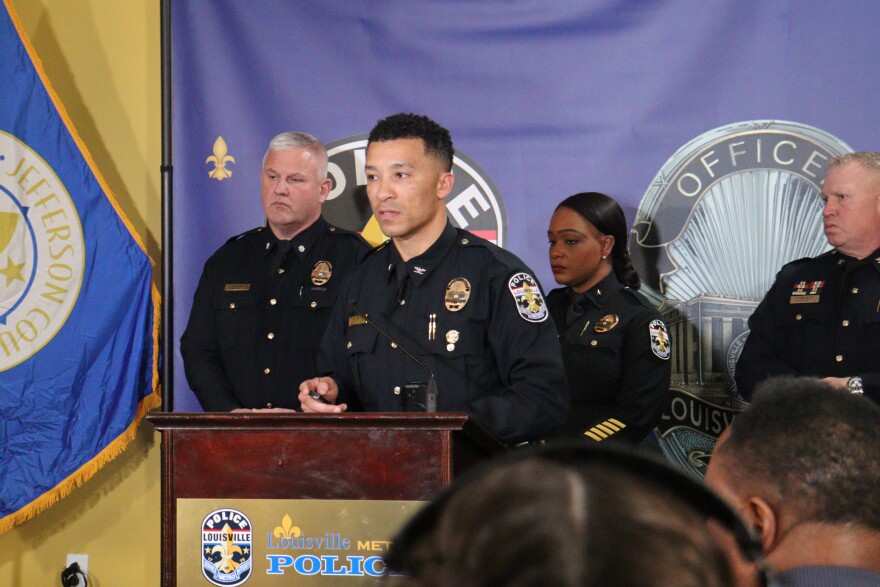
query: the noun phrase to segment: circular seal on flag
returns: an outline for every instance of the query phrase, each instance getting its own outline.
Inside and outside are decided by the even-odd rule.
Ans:
[[[697,475],[702,475],[717,436],[726,428],[745,404],[735,393],[733,367],[748,333],[748,318],[765,294],[782,265],[797,258],[817,256],[829,248],[823,233],[821,189],[828,163],[834,156],[853,151],[846,143],[823,130],[798,122],[761,120],[731,124],[705,132],[680,148],[660,169],[647,190],[637,210],[629,252],[643,282],[640,292],[656,303],[673,339],[680,342],[669,353],[672,375],[671,402],[658,427],[661,447],[666,456]],[[652,334],[652,350],[661,357],[663,350]]]
[[[508,283],[509,290],[515,301],[519,315],[525,320],[531,322],[543,322],[548,317],[548,312],[541,293],[536,281],[530,274],[523,272],[519,272],[512,276]]]
[[[54,171],[37,152],[13,135],[0,131],[0,373],[30,358],[52,340],[67,320],[80,292],[84,272],[85,256],[83,231],[75,205],[66,188]]]
[[[336,140],[326,146],[328,154],[328,175],[332,181],[331,191],[323,205],[322,214],[331,224],[360,233],[371,243],[376,244],[386,240],[372,214],[366,192],[365,161],[368,135],[362,134]],[[452,192],[446,199],[447,213],[453,225],[471,232],[502,247],[506,241],[506,212],[500,193],[488,174],[470,158],[456,148],[453,160],[453,172],[455,179]]]
[[[233,509],[218,509],[208,514],[202,524],[202,537],[201,546],[203,575],[214,585],[225,586],[240,585],[250,577],[252,566],[253,533],[250,519],[240,511]]]

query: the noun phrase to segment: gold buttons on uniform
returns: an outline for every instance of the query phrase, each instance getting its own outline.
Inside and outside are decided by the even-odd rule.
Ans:
[[[401,389],[399,386],[395,386],[393,389],[393,393],[396,395],[400,395],[401,391]]]
[[[317,303],[316,301],[312,301],[310,304],[310,307],[313,308],[317,307]]]
[[[349,349],[352,347],[352,343],[349,341],[348,343],[347,341],[346,348]]]
[[[273,340],[275,336],[273,332],[269,332],[267,335],[267,337],[269,340]]]
[[[230,303],[229,306],[230,309],[235,309],[236,306],[235,303]]]
[[[803,317],[802,314],[797,314],[795,317],[795,319],[799,321],[802,320]]]
[[[595,340],[591,340],[590,345],[590,346],[594,347],[597,346],[598,342]]]
[[[267,375],[270,374],[271,370],[270,368],[265,368],[263,372]]]
[[[860,291],[859,290],[858,287],[855,287],[851,289],[851,293],[856,294]]]
[[[299,245],[297,250],[301,253],[304,252],[305,252],[305,246],[301,245]]]
[[[842,362],[844,359],[843,355],[838,355],[835,357],[835,361],[838,362]]]
[[[269,401],[266,405],[266,408],[271,409],[273,406],[274,405],[270,402]]]
[[[277,304],[277,300],[274,298],[273,298],[269,300],[269,304],[274,306],[275,305]]]
[[[286,271],[282,268],[279,268],[277,271],[278,274],[282,274]]]
[[[850,323],[849,320],[843,320],[842,322],[842,326],[845,327],[849,326]]]
[[[400,300],[400,305],[405,305],[406,302],[405,299]]]
[[[398,345],[396,343],[392,342],[391,343],[391,348],[397,348]]]
[[[469,239],[465,238],[464,237],[461,241],[461,244],[466,245],[469,243]]]

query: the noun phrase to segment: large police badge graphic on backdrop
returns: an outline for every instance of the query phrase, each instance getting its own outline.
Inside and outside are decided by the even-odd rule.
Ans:
[[[327,150],[329,159],[328,174],[332,181],[332,187],[321,212],[330,223],[352,231],[361,232],[373,245],[385,240],[372,214],[366,194],[366,178],[364,168],[368,135],[356,135],[328,143]],[[454,225],[503,247],[506,241],[506,215],[504,206],[498,190],[486,172],[459,150],[455,150],[453,162],[453,172],[455,179],[452,192],[446,199],[447,214]]]
[[[240,511],[228,508],[224,508],[208,513],[202,524],[202,536],[201,545],[203,574],[213,584],[223,586],[231,586],[243,584],[251,575],[252,565],[253,530],[249,518]]]
[[[66,321],[79,295],[83,277],[85,258],[83,231],[75,206],[66,188],[49,165],[26,144],[13,135],[0,131],[0,372],[20,364],[38,352],[57,334]]]
[[[830,158],[853,150],[844,142],[826,132],[804,124],[780,121],[750,121],[724,126],[702,134],[679,149],[658,172],[641,201],[632,230],[630,252],[644,284],[641,291],[657,303],[672,338],[672,401],[657,429],[665,456],[702,476],[717,437],[746,404],[736,394],[733,378],[734,367],[748,333],[747,320],[784,264],[798,258],[818,255],[829,248],[823,233],[821,187]]]

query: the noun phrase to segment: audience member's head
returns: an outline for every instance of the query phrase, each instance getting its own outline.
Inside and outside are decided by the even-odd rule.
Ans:
[[[718,511],[722,527],[740,523],[734,514],[723,502],[692,479],[660,462],[621,449],[582,449],[546,450],[501,461],[457,482],[414,519],[397,538],[388,557],[389,567],[409,573],[405,584],[423,586],[487,587],[520,586],[602,587],[668,585],[706,587],[736,585],[726,551],[705,522]],[[747,531],[740,524],[738,538],[748,540]]]
[[[741,414],[718,441],[706,475],[707,483],[725,497],[758,532],[769,564],[777,571],[820,564],[880,570],[880,407],[865,397],[836,390],[820,380],[811,378],[780,377],[767,380],[757,388],[752,405]]]

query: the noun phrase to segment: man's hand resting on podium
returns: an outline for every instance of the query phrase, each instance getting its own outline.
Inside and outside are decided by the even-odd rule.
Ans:
[[[302,411],[306,413],[341,413],[347,410],[347,404],[334,405],[339,391],[336,381],[330,377],[319,377],[304,381],[300,386],[299,400],[301,404]]]

